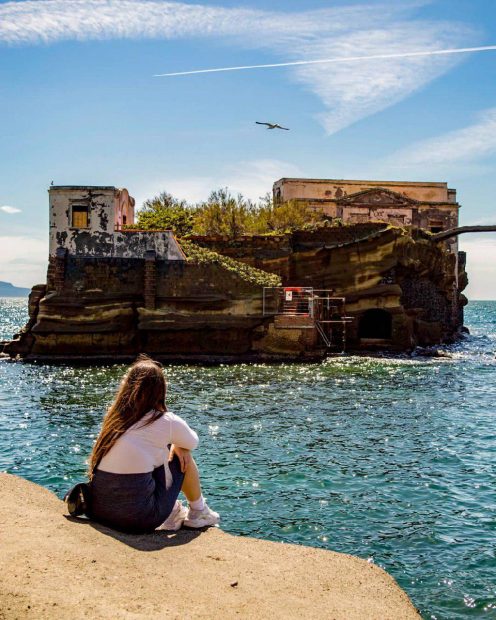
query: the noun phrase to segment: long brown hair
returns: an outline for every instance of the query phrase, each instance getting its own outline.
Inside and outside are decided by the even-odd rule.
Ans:
[[[146,425],[158,419],[166,409],[165,401],[166,391],[166,383],[161,364],[144,355],[140,355],[124,376],[117,393],[104,418],[101,430],[93,448],[89,461],[88,473],[90,480],[96,468],[101,460],[109,451],[115,443],[129,428],[140,420],[147,413],[152,411],[153,413],[144,425]]]

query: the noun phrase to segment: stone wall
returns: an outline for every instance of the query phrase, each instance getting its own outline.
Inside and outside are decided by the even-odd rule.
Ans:
[[[313,231],[295,231],[292,235],[292,245],[295,251],[303,251],[310,248],[320,248],[324,246],[328,247],[357,242],[361,240],[368,239],[370,236],[385,230],[389,226],[385,223],[375,222],[366,222],[353,225],[335,226],[324,226]]]
[[[159,258],[166,260],[175,260],[184,261],[184,255],[171,231],[141,231],[133,230],[104,232],[106,231],[91,231],[78,229],[72,230],[67,233],[57,233],[57,239],[55,243],[55,252],[50,256],[56,256],[57,252],[65,251],[74,256],[88,258],[108,258],[112,257],[133,258],[144,258],[147,252],[154,251]]]
[[[301,230],[290,233],[275,235],[246,235],[233,240],[226,236],[190,236],[191,241],[203,247],[207,247],[220,253],[237,259],[256,260],[268,260],[289,255],[304,248],[321,246],[322,243],[336,245],[358,240],[387,228],[387,223],[369,222],[348,226],[323,226],[313,230]]]
[[[308,335],[306,330],[297,329],[275,338],[271,330],[272,317],[264,317],[262,310],[262,287],[221,264],[190,261],[168,261],[157,259],[153,253],[145,258],[91,258],[60,254],[50,259],[47,286],[42,287],[30,307],[30,321],[19,337],[6,345],[3,351],[12,356],[19,355],[27,359],[129,359],[143,351],[163,359],[209,361],[226,361],[299,358],[322,356],[323,352]]]

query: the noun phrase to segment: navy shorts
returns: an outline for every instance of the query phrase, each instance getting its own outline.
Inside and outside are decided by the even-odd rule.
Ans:
[[[106,472],[96,469],[91,484],[91,519],[120,531],[131,533],[145,533],[152,532],[168,518],[174,506],[180,492],[185,474],[181,472],[179,459],[175,455],[173,459],[168,465],[172,477],[167,481],[165,469],[166,465],[155,468],[152,472],[135,474],[119,474]]]

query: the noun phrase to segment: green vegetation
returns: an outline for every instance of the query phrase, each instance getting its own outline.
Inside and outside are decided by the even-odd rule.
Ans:
[[[187,256],[187,260],[199,264],[218,264],[227,270],[232,272],[247,282],[260,286],[272,287],[281,285],[281,280],[278,275],[270,273],[257,269],[239,261],[230,258],[213,251],[201,247],[188,240],[183,238],[180,243],[183,250]]]
[[[188,239],[191,235],[219,236],[234,240],[246,235],[274,235],[288,233],[297,230],[312,230],[324,226],[347,227],[340,219],[331,220],[323,214],[302,203],[292,201],[274,204],[270,193],[255,203],[240,194],[235,196],[225,187],[211,193],[206,201],[198,204],[190,204],[164,192],[144,202],[142,209],[137,212],[137,223],[124,229],[155,230],[172,230],[179,239],[188,261],[198,264],[217,264],[240,277],[247,282],[259,286],[281,286],[281,280],[279,276],[253,267],[200,246]]]
[[[325,216],[304,204],[293,202],[274,204],[269,193],[256,204],[239,193],[236,197],[225,187],[212,192],[206,201],[195,205],[179,200],[165,192],[145,202],[142,209],[137,213],[137,224],[125,228],[131,229],[160,230],[171,229],[179,238],[191,235],[226,236],[232,240],[247,234],[280,234],[299,229],[313,228],[325,220]]]
[[[195,210],[189,207],[186,201],[180,201],[167,192],[163,192],[151,199],[145,201],[142,208],[138,213],[137,223],[135,225],[124,227],[128,229],[155,230],[173,230],[176,235],[181,237],[192,233],[195,219]]]

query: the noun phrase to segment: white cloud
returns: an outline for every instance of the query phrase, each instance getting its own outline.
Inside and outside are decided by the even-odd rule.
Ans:
[[[218,182],[225,180],[225,185],[231,188],[235,191],[240,192],[254,200],[264,195],[268,192],[272,192],[272,188],[274,181],[284,176],[295,177],[303,176],[302,172],[296,165],[277,160],[266,159],[247,162],[241,162],[227,168],[224,175],[219,177]]]
[[[246,25],[254,26],[263,13],[258,11],[238,9],[227,9],[176,2],[145,0],[27,0],[2,3],[0,7],[0,40],[10,43],[49,43],[65,40],[109,39],[114,38],[174,38],[203,35],[231,35],[244,30]]]
[[[431,56],[365,60],[354,63],[335,64],[324,68],[320,65],[301,66],[293,70],[295,79],[317,94],[327,108],[319,117],[327,132],[331,134],[359,120],[392,106],[421,88],[460,62],[460,57]],[[304,58],[318,58],[374,55],[383,52],[391,53],[414,52],[419,50],[432,51],[449,47],[463,39],[463,32],[456,27],[446,24],[419,23],[415,21],[399,23],[391,21],[386,28],[364,29],[309,43],[301,49]]]
[[[176,176],[171,178],[165,177],[136,184],[137,189],[134,193],[138,207],[145,200],[154,196],[162,191],[166,191],[181,199],[185,199],[193,203],[205,200],[212,190],[227,186],[234,193],[241,193],[252,200],[256,200],[272,190],[272,186],[275,180],[284,176],[303,176],[302,171],[293,164],[277,160],[266,159],[260,160],[243,162],[227,167],[217,175],[213,176],[180,177]]]
[[[488,233],[485,235],[474,235],[460,236],[460,249],[467,252],[467,271],[469,278],[469,283],[467,288],[464,292],[469,299],[478,300],[496,300],[496,234],[492,233]]]
[[[8,214],[14,214],[22,212],[20,211],[22,210],[15,207],[9,206],[0,206],[0,211],[2,211]]]
[[[54,43],[58,41],[121,38],[159,38],[214,37],[227,39],[231,45],[266,49],[285,60],[305,60],[319,58],[430,50],[456,46],[474,37],[467,29],[450,22],[434,22],[411,17],[414,10],[428,2],[414,1],[398,3],[359,5],[301,12],[280,12],[221,7],[154,0],[22,0],[0,4],[0,42],[11,44]],[[313,65],[287,69],[294,80],[302,84],[323,102],[325,111],[318,116],[329,134],[333,133],[359,120],[395,104],[452,68],[462,57],[439,56],[365,61],[343,65]],[[168,66],[170,70],[189,68]]]
[[[18,286],[30,287],[38,283],[42,283],[46,281],[46,274],[48,262],[48,241],[32,237],[11,235],[13,236],[0,236],[0,280],[10,282]]]
[[[418,142],[407,148],[393,154],[388,160],[397,167],[412,168],[422,167],[431,170],[453,169],[457,164],[470,164],[484,159],[496,152],[496,107],[480,112],[476,122],[464,128],[456,130],[425,140]]]
[[[158,0],[16,0],[0,4],[0,41],[12,44],[52,43],[63,40],[81,40],[127,38],[158,38],[173,39],[196,36],[209,37],[245,35],[260,45],[271,48],[275,43],[292,42],[296,38],[319,37],[326,34],[342,32],[355,28],[358,21],[361,26],[384,23],[391,16],[405,13],[404,8],[393,8],[389,6],[367,5],[299,12],[284,13],[272,11],[223,7]],[[427,3],[411,1],[404,3],[408,10]]]

